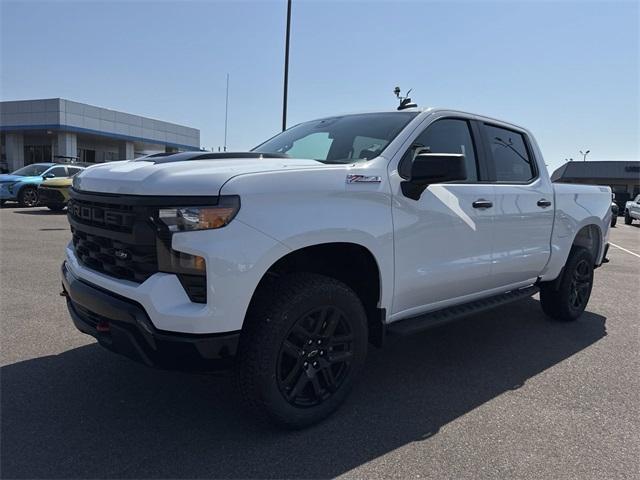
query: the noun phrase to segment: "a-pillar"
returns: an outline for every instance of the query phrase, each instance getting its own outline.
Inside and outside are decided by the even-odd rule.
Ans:
[[[24,166],[24,137],[22,133],[7,133],[6,136],[5,153],[6,151],[7,165],[9,171],[13,171]]]

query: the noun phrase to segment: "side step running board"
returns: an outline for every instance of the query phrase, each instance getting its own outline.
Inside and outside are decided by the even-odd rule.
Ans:
[[[502,305],[534,295],[540,290],[537,286],[530,286],[502,294],[470,302],[465,304],[454,306],[391,323],[386,327],[387,333],[391,336],[409,335],[424,330],[468,316],[489,310]]]

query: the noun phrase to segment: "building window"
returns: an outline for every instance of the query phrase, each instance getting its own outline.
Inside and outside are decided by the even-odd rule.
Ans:
[[[24,164],[27,165],[35,163],[50,162],[52,157],[51,154],[51,145],[24,145]]]

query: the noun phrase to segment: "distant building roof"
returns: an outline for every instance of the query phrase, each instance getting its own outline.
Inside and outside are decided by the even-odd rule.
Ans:
[[[58,130],[104,136],[122,140],[161,144],[188,150],[200,150],[200,130],[190,127],[81,103],[59,98],[0,102],[0,131]]]
[[[552,181],[577,181],[590,179],[635,181],[640,182],[640,161],[572,161],[566,163],[554,171],[551,177]]]

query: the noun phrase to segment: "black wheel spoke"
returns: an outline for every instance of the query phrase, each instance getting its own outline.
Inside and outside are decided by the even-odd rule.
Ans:
[[[322,376],[327,389],[331,392],[335,391],[336,387],[336,381],[332,371],[330,364],[318,372],[322,375]]]
[[[333,347],[338,346],[349,343],[353,340],[353,336],[350,334],[346,334],[348,335],[335,336],[331,339],[330,343]]]
[[[353,336],[349,323],[341,310],[333,306],[322,306],[302,316],[295,322],[280,348],[276,378],[278,385],[287,401],[295,406],[306,407],[318,405],[323,402],[338,390],[350,371],[353,354]]]
[[[330,356],[329,361],[330,363],[335,364],[345,362],[349,360],[352,356],[352,352],[350,351],[338,351],[340,352],[335,352]]]
[[[287,395],[289,399],[294,399],[300,394],[301,394],[304,388],[307,384],[309,382],[309,378],[304,371],[299,377],[292,389],[291,389]]]
[[[319,379],[317,375],[313,375],[310,379],[314,392],[315,395],[317,399],[322,399],[324,391],[320,384]]]
[[[295,383],[299,378],[300,374],[305,375],[303,371],[303,363],[301,360],[296,363],[287,375],[283,380],[283,384],[291,388],[295,387]]]
[[[283,344],[283,351],[293,357],[296,358],[300,357],[302,349],[299,348],[290,341],[289,340],[285,340]]]
[[[329,337],[333,336],[338,325],[340,320],[341,315],[339,311],[334,309],[331,313],[326,321],[326,326],[324,330],[324,336]]]

